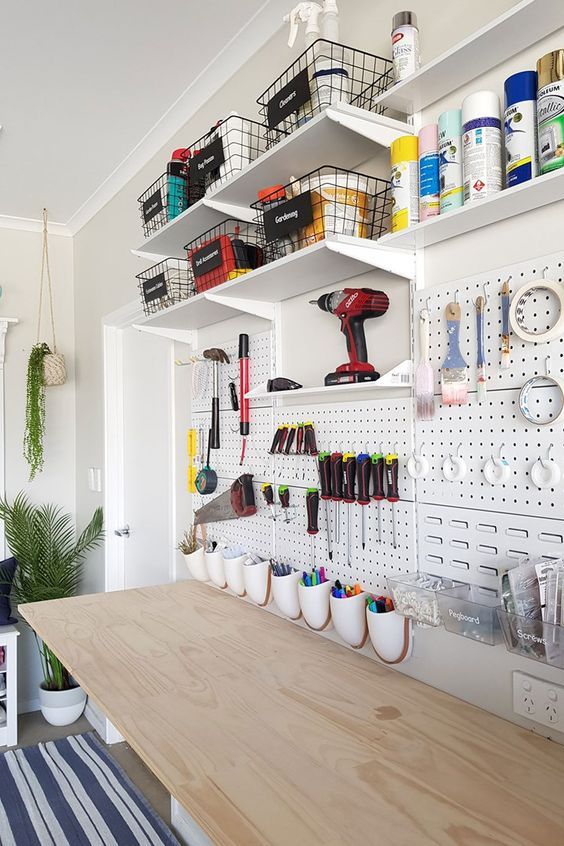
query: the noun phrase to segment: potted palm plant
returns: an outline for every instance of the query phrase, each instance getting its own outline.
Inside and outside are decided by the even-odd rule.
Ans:
[[[34,506],[24,493],[19,493],[11,505],[5,500],[0,500],[0,517],[4,522],[6,540],[17,565],[12,584],[11,594],[14,602],[20,604],[70,597],[77,593],[86,552],[99,545],[103,536],[103,515],[101,507],[96,509],[89,524],[77,538],[71,516],[52,504]],[[44,678],[39,691],[41,710],[46,720],[53,725],[68,725],[80,717],[86,704],[86,695],[70,676],[68,671],[46,644],[36,636]],[[6,581],[1,572],[0,579]]]

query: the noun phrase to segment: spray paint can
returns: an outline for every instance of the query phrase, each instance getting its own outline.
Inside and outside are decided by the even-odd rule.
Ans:
[[[419,183],[419,220],[423,221],[430,217],[438,215],[440,210],[439,196],[440,192],[439,179],[438,127],[435,123],[421,128],[418,137]]]
[[[537,73],[533,71],[522,71],[509,77],[504,83],[505,101],[504,125],[506,160],[505,168],[507,188],[525,182],[536,176],[538,172],[537,159],[537,118],[536,111],[537,89]]]
[[[463,186],[462,149],[462,117],[460,109],[454,109],[442,113],[439,117],[438,126],[440,201],[440,214],[462,206],[464,201]]]
[[[495,92],[485,90],[476,92],[466,97],[462,104],[463,160],[464,192],[464,203],[481,202],[502,190],[501,133],[500,102]]]
[[[391,156],[392,213],[392,233],[409,227],[419,221],[418,169],[418,140],[416,136],[409,135],[400,137],[393,141],[390,148]]]
[[[416,72],[420,67],[419,34],[415,12],[403,11],[395,14],[392,21],[392,56],[394,79],[396,83]]]
[[[537,105],[538,133],[538,145],[540,169],[541,174],[547,173],[564,166],[564,50],[560,49],[547,54],[537,61],[538,84]]]

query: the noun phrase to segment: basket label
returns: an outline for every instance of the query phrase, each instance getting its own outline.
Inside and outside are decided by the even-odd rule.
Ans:
[[[215,269],[221,266],[223,262],[221,239],[217,238],[199,249],[193,251],[191,255],[191,264],[194,276],[198,278]]]
[[[151,279],[143,281],[143,296],[146,303],[148,304],[156,300],[167,296],[168,294],[165,272],[163,271],[155,276]]]
[[[190,175],[190,180],[194,182],[201,182],[205,175],[219,168],[225,161],[225,156],[223,146],[223,141],[221,137],[218,137],[209,144],[203,148],[199,154],[191,157],[189,161]]]
[[[309,225],[313,222],[313,213],[311,197],[311,193],[307,191],[275,207],[264,212],[264,222],[265,238],[267,242],[274,241],[296,230]]]
[[[274,128],[283,120],[291,114],[297,112],[299,108],[309,101],[311,97],[308,68],[301,71],[269,100],[267,106],[267,118],[269,127]]]
[[[156,215],[164,210],[161,189],[157,189],[148,199],[143,202],[142,207],[143,221],[144,219],[145,224],[149,223]]]

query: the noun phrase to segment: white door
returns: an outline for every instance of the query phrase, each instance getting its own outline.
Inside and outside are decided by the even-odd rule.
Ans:
[[[172,372],[173,366],[173,344],[169,339],[139,331],[130,327],[105,326],[106,466],[106,589],[113,590],[161,584],[172,581],[174,570],[173,504],[174,500],[173,453],[174,442]]]

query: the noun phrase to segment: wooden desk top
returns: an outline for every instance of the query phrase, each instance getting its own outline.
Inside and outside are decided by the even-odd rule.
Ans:
[[[194,581],[22,606],[20,612],[60,658],[167,789],[183,805],[216,844],[234,846],[343,846],[424,846],[549,845],[564,844],[564,748],[393,671],[226,594]]]

